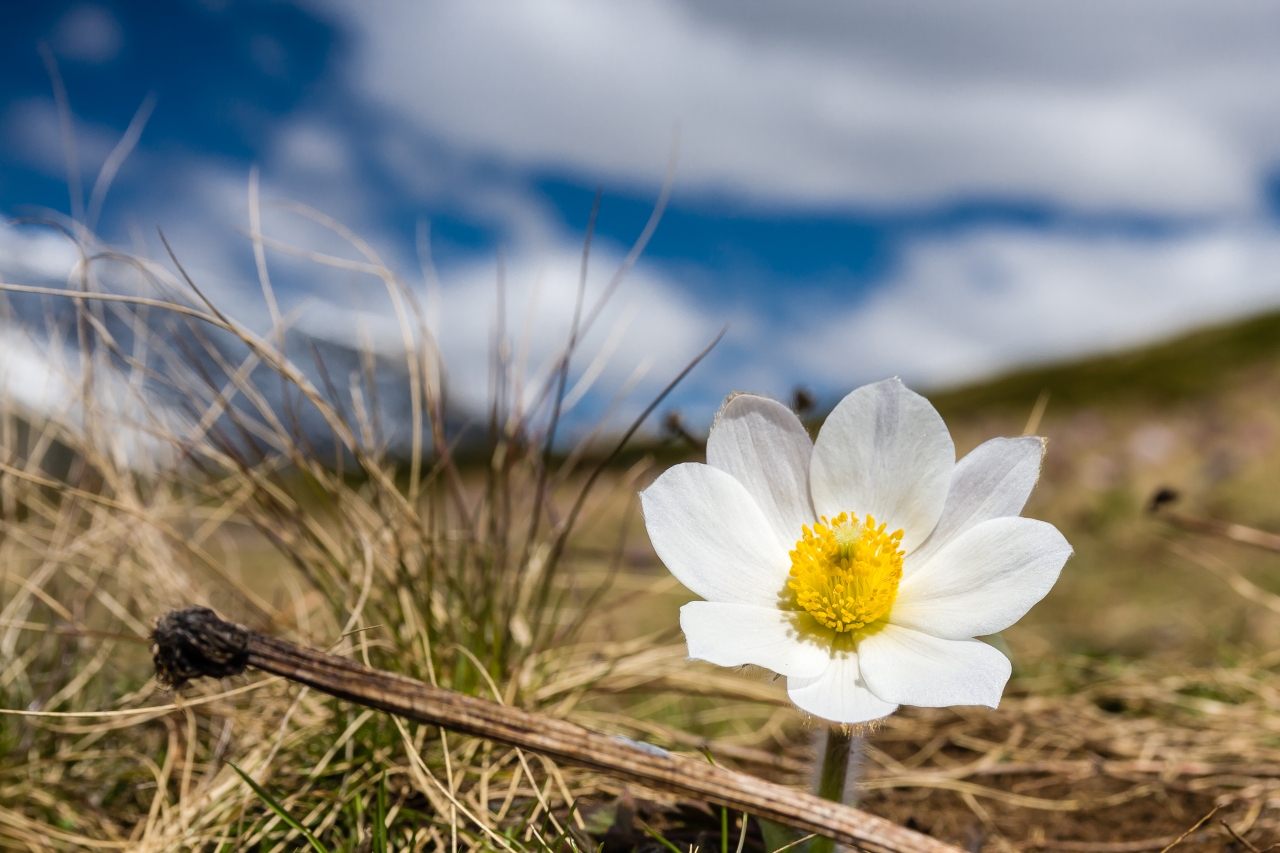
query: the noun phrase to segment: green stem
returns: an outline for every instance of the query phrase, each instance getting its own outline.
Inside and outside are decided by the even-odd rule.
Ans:
[[[842,802],[844,794],[853,737],[853,730],[850,726],[834,725],[828,729],[822,766],[817,791],[818,796],[834,802]]]
[[[843,800],[853,737],[852,727],[840,725],[833,725],[828,729],[823,760],[818,783],[817,796],[839,803]],[[810,844],[809,853],[834,853],[835,842],[831,839],[817,836]]]

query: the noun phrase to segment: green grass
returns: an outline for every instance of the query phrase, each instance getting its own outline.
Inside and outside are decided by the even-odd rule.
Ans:
[[[1163,405],[1190,400],[1213,392],[1244,369],[1280,360],[1280,311],[1239,322],[1202,329],[1161,343],[1127,351],[1020,370],[992,379],[953,389],[947,389],[928,395],[946,418],[1002,409],[1029,410],[1042,392],[1048,392],[1054,407],[1141,403]]]

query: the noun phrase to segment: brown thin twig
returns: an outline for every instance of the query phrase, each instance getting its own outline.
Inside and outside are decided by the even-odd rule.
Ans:
[[[774,853],[781,853],[804,843],[812,839],[816,836],[816,833],[812,833],[797,839],[777,849]]]
[[[1273,612],[1280,613],[1280,597],[1260,587],[1217,556],[1173,543],[1171,550],[1217,576],[1226,583],[1241,597],[1267,608]]]
[[[1186,530],[1218,536],[1253,546],[1273,551],[1280,551],[1280,535],[1235,523],[1187,515],[1169,509],[1168,505],[1178,499],[1177,493],[1167,489],[1161,489],[1149,501],[1149,512],[1178,527]]]
[[[1160,853],[1166,853],[1179,844],[1192,833],[1198,829],[1209,820],[1221,809],[1222,805],[1215,805],[1213,809],[1206,814],[1198,821],[1161,850]]]
[[[1160,516],[1177,526],[1188,530],[1215,535],[1253,546],[1273,551],[1280,551],[1280,535],[1235,523],[1195,517],[1165,510],[1160,512]]]
[[[193,607],[162,616],[154,632],[154,653],[158,680],[178,687],[196,676],[224,677],[242,672],[247,665],[278,675],[339,698],[420,722],[525,749],[659,789],[781,822],[877,853],[959,853],[955,847],[852,808],[755,777],[677,755],[645,743],[592,731],[567,721],[439,688],[224,622],[207,608]]]
[[[1145,853],[1166,847],[1173,839],[1169,837],[1156,838],[1122,842],[1060,841],[1046,840],[1022,844],[1021,848],[1026,850],[1035,849],[1062,851],[1066,853]]]
[[[1223,826],[1232,837],[1239,843],[1247,848],[1252,853],[1268,853],[1280,846],[1280,843],[1274,843],[1265,848],[1261,849],[1243,837],[1225,820],[1220,819],[1218,823]]]
[[[1253,844],[1244,838],[1224,820],[1220,819],[1218,822],[1237,842],[1247,848],[1252,853],[1261,853],[1261,851]]]

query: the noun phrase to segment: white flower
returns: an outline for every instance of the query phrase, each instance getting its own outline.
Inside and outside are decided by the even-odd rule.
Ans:
[[[934,707],[975,704],[996,707],[1012,667],[1002,653],[976,638],[1008,628],[1050,590],[1072,549],[1052,524],[1018,517],[1038,477],[1044,442],[1034,437],[989,440],[958,462],[946,425],[928,401],[893,379],[855,389],[832,411],[814,444],[791,410],[765,397],[743,394],[728,400],[708,438],[707,464],[680,464],[666,471],[641,496],[646,525],[657,555],[683,584],[704,599],[684,605],[680,618],[690,656],[724,666],[755,664],[786,676],[790,699],[803,710],[838,723],[859,723],[889,715],[900,704]]]

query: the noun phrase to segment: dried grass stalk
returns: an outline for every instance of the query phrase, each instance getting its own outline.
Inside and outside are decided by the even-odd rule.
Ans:
[[[852,808],[718,766],[695,762],[643,743],[595,732],[570,722],[442,689],[224,622],[207,608],[194,607],[166,614],[156,626],[154,651],[158,678],[178,687],[191,678],[204,676],[225,677],[250,666],[278,675],[334,696],[421,722],[515,746],[670,792],[772,819],[877,853],[956,853],[957,848]]]

